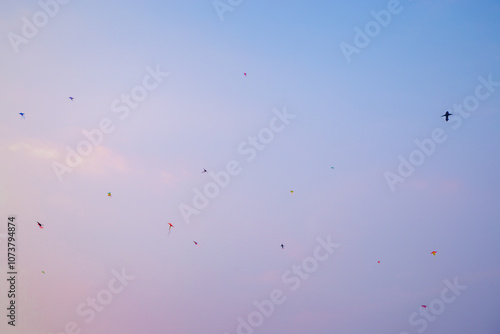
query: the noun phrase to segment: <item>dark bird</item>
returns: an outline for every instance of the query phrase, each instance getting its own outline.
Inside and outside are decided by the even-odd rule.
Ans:
[[[207,173],[207,170],[205,169],[200,173]]]
[[[447,111],[446,112],[446,113],[440,117],[445,117],[446,122],[447,121],[449,120],[449,116],[454,115],[452,114]]]

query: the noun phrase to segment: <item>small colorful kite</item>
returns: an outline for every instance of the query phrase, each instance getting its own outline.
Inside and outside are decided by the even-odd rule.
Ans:
[[[43,229],[44,227],[45,226],[37,221],[37,225],[38,224],[40,229]]]
[[[424,309],[426,309],[427,306],[426,305],[422,305],[420,306]]]
[[[284,249],[284,245],[282,244],[281,243],[281,248]]]
[[[199,244],[195,241],[192,242],[196,245],[197,245]]]
[[[437,252],[436,251],[432,251],[431,254],[435,256]]]
[[[205,169],[200,173],[207,173],[207,170]]]
[[[74,99],[74,98],[70,96],[69,98],[72,102]]]
[[[18,113],[23,117],[21,118],[25,119],[24,113]]]
[[[169,225],[169,230],[173,227],[175,226],[170,223],[168,223]]]
[[[247,75],[245,72],[244,74],[245,78]]]
[[[42,271],[43,274],[46,274],[44,273],[46,272]]]
[[[295,192],[292,190],[289,192],[292,194]]]
[[[111,192],[106,193],[108,194],[108,197],[111,197]]]
[[[380,263],[380,261],[377,261],[377,263]]]

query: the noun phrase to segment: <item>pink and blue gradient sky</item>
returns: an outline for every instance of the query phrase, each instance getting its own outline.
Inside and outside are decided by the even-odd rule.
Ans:
[[[285,291],[286,300],[254,333],[416,333],[421,327],[410,324],[409,317],[422,305],[440,297],[445,280],[457,279],[468,288],[428,325],[424,333],[500,333],[500,299],[499,154],[500,87],[456,129],[439,116],[475,92],[479,76],[500,81],[500,1],[437,0],[401,1],[402,10],[348,64],[338,44],[353,44],[354,28],[373,20],[369,11],[387,9],[387,1],[307,1],[242,2],[220,20],[211,1],[70,1],[16,53],[8,40],[8,33],[21,34],[23,16],[30,18],[41,9],[36,0],[0,3],[0,157],[0,233],[6,233],[7,216],[16,214],[18,226],[18,322],[15,329],[6,324],[5,314],[1,313],[0,332],[30,334],[61,333],[68,322],[75,321],[83,333],[237,333],[238,317],[246,318],[255,308],[252,302],[266,299],[275,288]],[[187,225],[178,208],[183,203],[191,205],[194,188],[202,189],[211,178],[201,170],[222,171],[230,160],[239,161],[242,171]],[[414,140],[428,138],[434,128],[442,128],[448,138],[392,193],[383,175],[387,171],[396,172],[400,155],[407,157],[416,147]],[[67,145],[73,148],[84,139],[81,131],[94,129],[106,117],[116,126],[81,164],[59,182],[51,166],[54,161],[64,163]],[[328,236],[341,245],[295,292],[282,279],[282,274],[312,254],[320,239]],[[112,102],[141,83],[149,68],[159,67],[170,75],[121,121],[111,108]],[[269,125],[274,110],[285,108],[296,116],[250,163],[238,151],[237,146]],[[79,305],[99,293],[122,268],[135,278],[88,324],[76,311]],[[0,277],[5,275],[6,242],[0,241]],[[7,305],[6,280],[0,279],[0,305]],[[169,236],[167,222],[175,224]],[[46,224],[40,231],[35,221]]]

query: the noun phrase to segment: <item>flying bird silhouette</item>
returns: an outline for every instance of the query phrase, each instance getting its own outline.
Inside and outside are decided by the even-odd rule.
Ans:
[[[446,122],[447,121],[449,120],[449,116],[454,115],[452,114],[447,111],[446,112],[446,113],[440,117],[445,117]]]

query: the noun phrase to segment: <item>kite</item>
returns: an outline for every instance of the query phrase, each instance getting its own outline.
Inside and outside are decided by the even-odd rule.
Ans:
[[[199,244],[195,241],[192,242],[196,245],[197,245]]]
[[[200,173],[207,173],[207,170],[205,169]]]
[[[295,192],[292,190],[289,192],[292,194]]]
[[[426,305],[422,305],[420,306],[424,309],[426,309],[427,306]]]
[[[432,251],[431,254],[435,256],[437,252],[436,251]]]
[[[39,224],[40,229],[43,229],[44,227],[45,226],[37,221],[38,226]]]
[[[449,118],[449,116],[454,115],[452,114],[447,111],[446,112],[446,113],[440,117],[445,117],[446,122],[448,122]]]
[[[281,243],[281,248],[284,249],[284,245],[282,244]]]
[[[108,197],[111,197],[111,192],[106,193],[108,194]]]
[[[380,261],[376,262],[379,263],[380,263]]]
[[[42,271],[43,274],[46,274],[44,273],[46,272]]]
[[[168,223],[169,225],[169,231],[167,235],[167,237],[169,237],[171,232],[171,228],[175,226],[174,225],[170,223]]]
[[[74,99],[74,98],[70,96],[69,98],[72,102]]]
[[[18,113],[23,117],[21,118],[25,119],[24,113]]]
[[[245,78],[247,75],[245,72],[244,74]]]
[[[334,167],[331,167],[331,169],[334,169]]]

